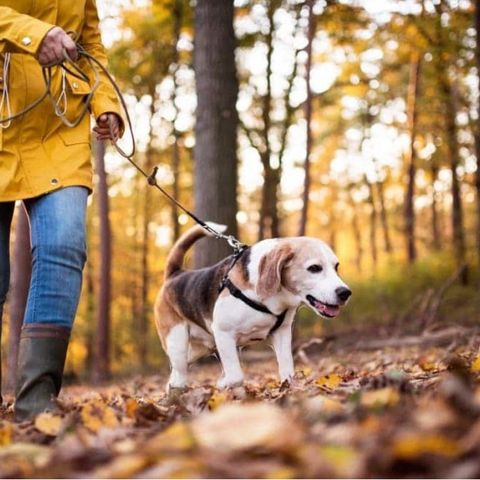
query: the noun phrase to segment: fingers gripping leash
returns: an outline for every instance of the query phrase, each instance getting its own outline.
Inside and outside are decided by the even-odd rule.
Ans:
[[[247,247],[232,235],[225,235],[219,232],[186,208],[158,184],[156,177],[159,168],[155,166],[150,175],[142,169],[133,159],[136,152],[136,143],[131,118],[128,111],[125,99],[115,80],[104,65],[92,55],[85,50],[81,44],[77,43],[77,50],[79,59],[83,59],[93,73],[93,79],[70,57],[64,48],[63,53],[63,60],[59,63],[41,67],[45,86],[45,90],[42,95],[21,111],[12,114],[8,94],[8,84],[3,90],[7,92],[6,97],[1,99],[0,108],[0,127],[6,128],[15,120],[29,113],[47,98],[51,101],[55,113],[67,127],[74,128],[80,124],[83,119],[89,112],[91,101],[100,84],[100,75],[104,74],[114,90],[121,104],[126,120],[131,142],[131,151],[127,153],[120,147],[115,139],[114,128],[110,116],[109,123],[111,141],[118,153],[127,160],[146,178],[148,185],[157,189],[173,203],[215,238],[226,241],[237,255]],[[67,116],[67,103],[65,77],[68,73],[81,80],[88,82],[91,86],[90,92],[86,97],[81,111],[77,118],[70,120]],[[62,91],[57,98],[52,90],[53,78],[53,71],[55,67],[62,69]],[[7,70],[3,81],[8,82],[8,65],[4,66]],[[6,110],[7,116],[2,118],[3,110]],[[9,62],[11,57],[7,53]]]

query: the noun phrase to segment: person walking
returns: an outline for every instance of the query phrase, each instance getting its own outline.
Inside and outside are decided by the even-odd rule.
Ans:
[[[87,114],[75,128],[68,128],[55,113],[50,99],[46,98],[29,113],[9,122],[0,123],[0,340],[3,308],[8,290],[10,273],[9,248],[10,228],[16,200],[22,200],[29,218],[32,252],[32,275],[20,341],[15,397],[15,420],[20,421],[31,418],[43,411],[55,408],[55,399],[60,391],[69,338],[79,302],[83,269],[86,259],[86,214],[87,198],[92,189],[92,174],[90,136],[90,120]],[[62,62],[65,52],[89,76],[89,82],[58,67],[53,67],[52,92],[59,92],[57,106],[71,120],[77,118],[84,107],[85,98],[92,90],[96,75],[84,58],[79,57],[74,39],[90,54],[106,65],[107,61],[100,35],[96,0],[56,0],[0,0],[0,121],[20,112],[42,95],[45,89],[41,68]],[[118,100],[105,74],[100,72],[99,85],[91,99],[90,110],[96,122],[94,130],[98,139],[119,138],[124,129]]]

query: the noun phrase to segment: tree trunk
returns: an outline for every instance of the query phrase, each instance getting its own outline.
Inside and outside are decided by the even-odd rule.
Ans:
[[[18,213],[15,231],[15,237],[13,250],[11,284],[9,302],[9,328],[7,366],[7,390],[13,390],[15,385],[18,351],[21,329],[23,322],[26,307],[31,275],[32,264],[30,234],[28,218],[23,206],[18,209]]]
[[[432,247],[436,250],[440,250],[442,241],[441,238],[441,230],[439,227],[439,218],[437,202],[437,193],[435,187],[435,183],[437,179],[439,170],[438,164],[434,158],[432,158],[431,163],[430,169],[432,180],[432,189],[431,208],[432,242]]]
[[[95,292],[94,281],[93,262],[88,261],[86,266],[85,273],[86,301],[86,317],[87,327],[86,338],[85,340],[87,353],[85,363],[85,367],[90,377],[92,375],[95,368],[95,334],[93,326],[95,323]]]
[[[384,186],[383,181],[378,180],[376,184],[377,186],[378,197],[380,206],[380,217],[383,235],[384,241],[384,249],[387,254],[392,254],[392,246],[390,236],[390,232],[389,228],[387,215],[387,211],[385,203]]]
[[[147,367],[148,347],[148,318],[150,310],[148,299],[149,285],[149,263],[150,235],[149,230],[151,219],[151,188],[145,188],[143,208],[142,242],[141,251],[141,267],[142,271],[141,284],[141,300],[140,315],[138,321],[138,340],[139,358],[142,367]],[[153,154],[152,147],[148,145],[146,155],[146,167],[147,171],[151,171],[153,166],[153,162],[152,158]],[[152,99],[152,109],[153,107],[153,97]]]
[[[104,381],[111,375],[110,354],[110,326],[111,322],[110,313],[111,289],[111,231],[109,219],[109,203],[107,177],[105,169],[104,156],[105,158],[105,145],[103,141],[95,141],[95,148],[96,170],[98,177],[97,191],[99,220],[100,230],[100,260],[99,283],[97,307],[97,326],[95,355],[96,359],[96,367],[94,371],[94,379],[97,381]]]
[[[195,162],[195,191],[196,213],[200,218],[227,225],[229,234],[237,236],[237,156],[236,151],[238,118],[236,108],[238,89],[235,60],[235,38],[233,24],[234,4],[233,0],[202,0],[195,5],[195,35],[194,66],[196,75],[197,105],[195,134],[196,140],[194,152]],[[210,265],[231,253],[231,249],[225,242],[211,239],[202,242],[196,247],[195,262],[197,267]]]
[[[299,235],[302,236],[306,234],[308,215],[310,187],[310,165],[312,145],[312,134],[311,130],[312,116],[312,92],[310,82],[312,62],[312,49],[316,26],[315,23],[315,16],[313,10],[314,4],[314,0],[307,0],[308,14],[308,33],[307,37],[308,41],[306,51],[307,51],[306,78],[307,98],[305,104],[306,138],[305,174],[304,178],[303,201],[299,230]]]
[[[174,38],[173,47],[172,63],[174,67],[172,74],[173,82],[172,104],[174,108],[175,112],[174,118],[172,123],[174,140],[172,151],[172,160],[173,186],[172,193],[174,198],[179,200],[180,195],[179,180],[180,158],[180,134],[176,127],[176,122],[178,118],[178,109],[176,105],[177,91],[178,87],[177,80],[177,72],[179,68],[179,58],[178,45],[181,33],[182,15],[183,13],[181,0],[175,0],[173,11],[174,22],[173,33]],[[178,207],[172,202],[172,214],[173,240],[174,242],[180,237],[180,225],[178,219]]]
[[[364,181],[367,186],[368,190],[368,194],[367,201],[370,207],[370,213],[369,217],[370,223],[370,243],[372,262],[375,269],[378,261],[378,253],[376,237],[377,219],[377,211],[375,203],[373,186],[368,179],[367,175],[364,175]]]
[[[457,112],[453,90],[449,76],[449,65],[445,65],[440,55],[436,62],[436,67],[440,90],[445,107],[445,130],[447,149],[447,155],[452,177],[452,221],[453,241],[457,265],[467,265],[460,276],[461,284],[468,284],[468,272],[466,254],[466,248],[465,235],[463,225],[463,210],[461,196],[461,187],[457,172],[459,164],[459,150],[457,134],[456,118]],[[445,48],[445,43],[443,29],[440,18],[443,13],[444,1],[439,4],[435,5],[437,12],[437,37],[442,52]]]
[[[466,252],[465,237],[463,225],[463,212],[460,181],[458,177],[457,170],[459,163],[459,158],[458,143],[456,125],[456,108],[454,102],[452,89],[448,78],[442,78],[441,81],[442,92],[446,102],[446,130],[448,158],[452,177],[452,222],[453,240],[457,265],[467,265]],[[466,267],[460,278],[462,284],[468,284],[468,270]]]
[[[275,172],[271,164],[271,150],[270,141],[272,98],[271,84],[272,68],[273,43],[275,6],[273,1],[268,3],[267,15],[268,29],[265,38],[265,42],[267,46],[266,71],[265,76],[267,85],[265,94],[263,98],[262,118],[263,122],[263,143],[260,155],[264,171],[264,181],[262,189],[262,198],[260,215],[258,239],[259,241],[267,237],[278,237],[277,197],[277,184]]]
[[[476,195],[476,214],[477,218],[476,233],[476,244],[478,261],[480,266],[480,83],[478,87],[479,99],[477,105],[477,118],[474,131],[475,139],[476,167],[475,181]],[[480,0],[476,0],[475,5],[475,17],[476,39],[476,47],[475,52],[477,71],[477,75],[480,79]],[[479,281],[480,283],[480,276]]]
[[[359,219],[358,216],[358,208],[356,203],[352,195],[350,187],[348,189],[348,199],[352,213],[352,228],[354,236],[356,247],[356,251],[355,262],[358,272],[361,273],[362,269],[363,254],[363,250],[362,237]]]
[[[416,165],[416,152],[414,144],[416,139],[418,111],[417,110],[417,102],[419,94],[420,56],[418,52],[413,52],[410,67],[410,78],[409,82],[407,103],[408,115],[408,126],[410,134],[410,143],[408,155],[406,160],[407,168],[407,186],[405,194],[404,212],[405,226],[405,234],[407,259],[410,264],[414,262],[417,256],[415,241],[415,216],[414,203],[415,187]]]
[[[148,338],[149,316],[151,310],[148,298],[150,279],[149,255],[150,249],[150,226],[152,218],[152,188],[145,188],[143,200],[143,213],[141,257],[142,274],[141,279],[140,313],[138,321],[138,347],[140,363],[143,367],[148,367]],[[155,163],[154,158],[154,150],[152,145],[153,129],[153,118],[155,114],[155,86],[153,83],[149,89],[149,94],[152,100],[150,106],[150,143],[147,147],[145,155],[145,164],[144,169],[148,172],[152,171]]]

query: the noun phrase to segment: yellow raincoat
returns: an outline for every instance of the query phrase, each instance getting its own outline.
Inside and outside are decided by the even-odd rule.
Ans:
[[[12,122],[8,128],[0,128],[0,202],[30,198],[67,186],[78,185],[92,188],[92,174],[90,140],[90,120],[87,114],[77,128],[67,128],[55,114],[50,100],[46,98],[41,104],[28,114]],[[3,91],[8,88],[12,114],[18,112],[43,94],[45,88],[41,68],[35,57],[43,39],[49,30],[55,26],[59,26],[68,32],[75,32],[78,41],[90,53],[103,63],[107,62],[98,27],[98,18],[95,0],[0,0],[0,105],[3,94],[4,100],[0,118],[7,117],[6,99]],[[67,117],[73,121],[81,111],[85,95],[91,91],[90,86],[93,82],[93,73],[84,59],[78,64],[90,76],[91,82],[85,82],[69,74],[63,78],[59,67],[54,68],[53,90],[57,96],[61,93],[63,83],[67,94]],[[106,77],[102,74],[101,83],[92,100],[91,111],[95,118],[106,112],[120,113],[118,100]],[[11,53],[8,78],[4,78],[4,69],[7,53]]]

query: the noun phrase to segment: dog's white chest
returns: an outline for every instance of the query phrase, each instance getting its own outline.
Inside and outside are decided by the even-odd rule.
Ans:
[[[253,341],[264,340],[269,334],[277,319],[274,315],[265,314],[254,309],[235,298],[231,297],[218,300],[215,309],[215,313],[214,317],[218,328],[231,332],[239,345]]]
[[[267,320],[266,324],[261,324],[257,323],[254,327],[252,325],[250,329],[246,328],[241,329],[237,334],[238,341],[237,339],[238,344],[243,345],[251,342],[263,340],[267,338],[273,326],[272,319],[275,318],[270,316],[270,319]]]

